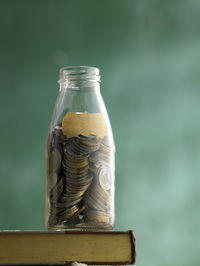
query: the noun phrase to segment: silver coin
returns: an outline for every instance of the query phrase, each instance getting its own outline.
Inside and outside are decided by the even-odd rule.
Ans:
[[[111,189],[112,183],[112,178],[111,171],[109,167],[102,167],[99,172],[99,181],[100,185],[104,190],[108,190]]]

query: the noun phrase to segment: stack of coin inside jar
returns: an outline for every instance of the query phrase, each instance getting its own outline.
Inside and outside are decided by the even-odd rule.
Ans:
[[[104,133],[99,138],[99,131],[96,129],[84,134],[84,130],[79,130],[83,128],[83,122],[80,123],[79,129],[74,129],[73,133],[68,131],[74,127],[70,124],[68,119],[66,124],[63,122],[56,126],[50,136],[50,143],[47,157],[47,178],[48,186],[49,210],[48,221],[49,227],[56,225],[62,225],[69,228],[107,228],[110,226],[111,214],[111,203],[112,171],[110,165],[111,151],[108,136]]]

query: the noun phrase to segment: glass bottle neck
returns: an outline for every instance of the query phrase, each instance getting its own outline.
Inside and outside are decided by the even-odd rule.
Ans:
[[[59,81],[60,87],[60,91],[63,90],[70,89],[68,90],[83,91],[99,91],[100,89],[100,84],[97,82],[91,82],[78,80],[76,81],[70,81],[66,80],[68,81]]]
[[[95,67],[79,66],[74,66],[70,67],[65,67],[60,70],[60,81],[59,79],[60,86],[60,90],[66,89],[77,90],[90,90],[88,91],[95,90],[99,90],[100,86],[100,80],[99,69]]]

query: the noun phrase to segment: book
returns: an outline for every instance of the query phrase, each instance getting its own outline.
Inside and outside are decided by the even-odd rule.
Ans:
[[[135,239],[133,231],[129,230],[130,231],[0,231],[0,264],[11,263],[37,264],[42,263],[69,263],[76,262],[88,264],[105,264],[109,265],[114,264],[122,265],[127,264],[134,264],[136,257]]]

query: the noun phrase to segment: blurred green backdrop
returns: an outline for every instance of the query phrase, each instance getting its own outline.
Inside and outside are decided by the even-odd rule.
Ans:
[[[0,186],[0,229],[45,229],[44,222],[45,163],[44,156],[45,139],[58,91],[59,68],[66,65],[86,65],[99,67],[102,75],[101,91],[107,107],[113,129],[117,151],[116,156],[116,230],[134,229],[137,237],[137,266],[200,265],[199,247],[200,227],[200,213],[199,209],[200,195],[200,125],[199,121],[200,103],[200,0],[170,0],[166,1],[152,0],[111,0],[107,1],[99,0],[19,1],[0,0],[0,87],[1,91],[0,104],[1,111]]]

